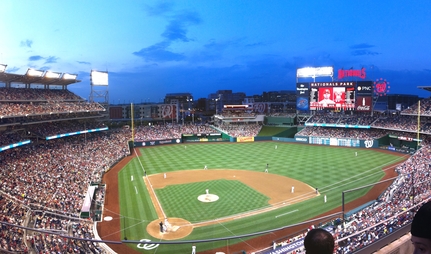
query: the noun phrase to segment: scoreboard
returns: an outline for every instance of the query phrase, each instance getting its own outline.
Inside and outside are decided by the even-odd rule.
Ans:
[[[372,97],[373,85],[372,81],[350,81],[346,82],[321,82],[301,83],[297,83],[297,110],[323,110],[327,109],[334,110],[340,110],[371,111],[372,107]]]

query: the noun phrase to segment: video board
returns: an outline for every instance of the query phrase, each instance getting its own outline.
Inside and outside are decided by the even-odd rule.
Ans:
[[[310,85],[310,101],[309,105],[310,110],[336,109],[339,110],[355,110],[355,90],[356,82],[311,82]]]

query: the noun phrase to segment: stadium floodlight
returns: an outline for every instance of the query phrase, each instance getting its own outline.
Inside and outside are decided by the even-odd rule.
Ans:
[[[46,71],[44,77],[47,78],[51,78],[56,79],[60,78],[61,74],[61,73],[52,72],[50,71]]]
[[[108,86],[108,72],[103,72],[92,70],[91,73],[91,84],[94,86]]]
[[[333,75],[333,67],[306,67],[304,68],[298,68],[297,71],[297,78],[302,78],[313,77],[311,78],[320,77],[332,77]]]
[[[40,70],[36,70],[29,68],[27,71],[26,75],[34,77],[42,77],[44,73],[44,71]]]
[[[7,65],[3,64],[0,64],[0,73],[4,73],[6,69]]]
[[[77,76],[76,74],[72,74],[64,73],[62,77],[62,79],[67,80],[76,80]]]

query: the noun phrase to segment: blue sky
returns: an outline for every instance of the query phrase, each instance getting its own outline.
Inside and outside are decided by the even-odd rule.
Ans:
[[[0,9],[0,63],[8,65],[6,72],[24,74],[29,67],[39,69],[77,74],[81,82],[68,88],[86,99],[90,93],[90,70],[109,71],[109,95],[111,103],[148,101],[159,102],[167,93],[190,92],[197,99],[221,89],[228,89],[249,95],[260,94],[264,91],[294,90],[296,81],[296,69],[309,66],[334,66],[334,70],[366,67],[368,80],[384,78],[391,84],[390,93],[408,93],[428,97],[429,93],[415,87],[420,86],[431,86],[431,1],[425,0],[411,1],[328,1],[314,0],[294,1],[216,0],[172,1],[117,1],[79,0],[69,1],[47,0],[42,1],[22,0],[3,0]]]

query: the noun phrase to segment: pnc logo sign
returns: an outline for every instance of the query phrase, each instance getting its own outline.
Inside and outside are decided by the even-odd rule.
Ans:
[[[371,91],[372,89],[372,87],[370,86],[358,86],[357,89],[359,91]]]

